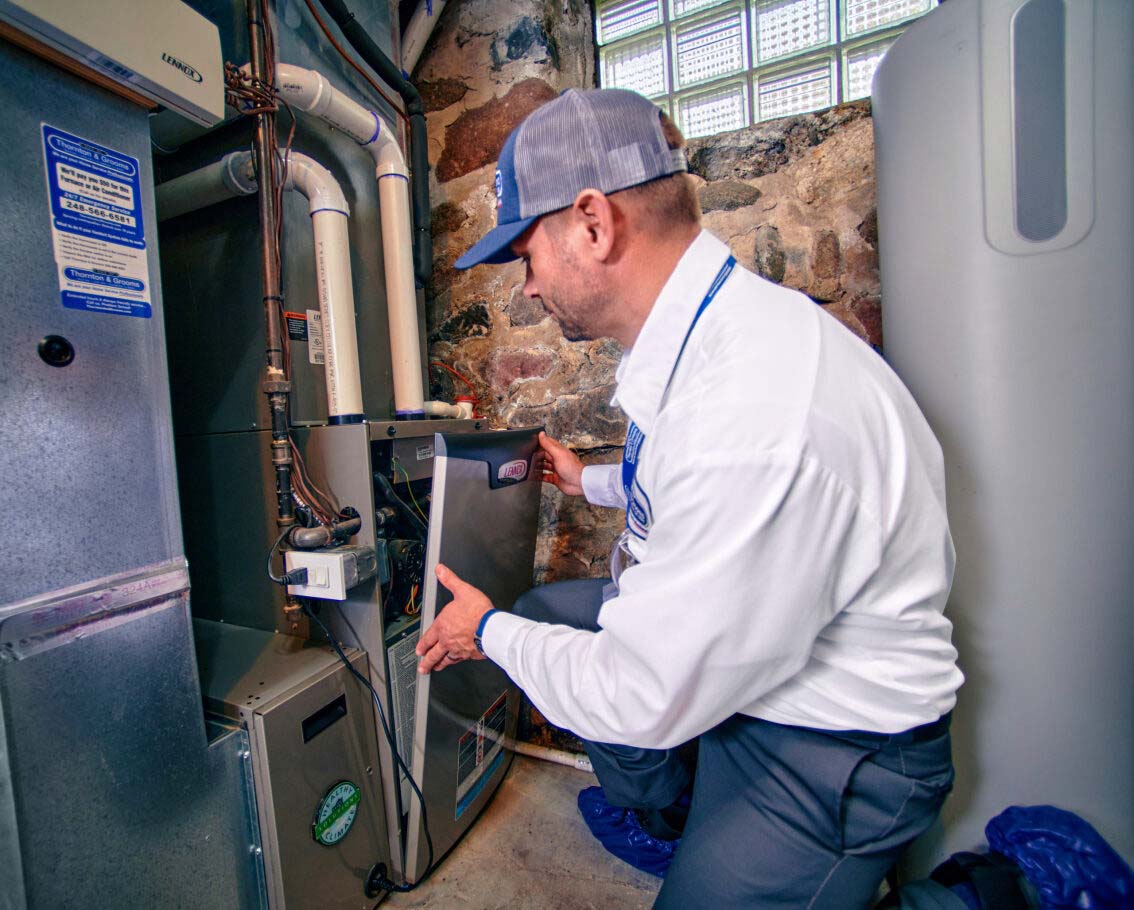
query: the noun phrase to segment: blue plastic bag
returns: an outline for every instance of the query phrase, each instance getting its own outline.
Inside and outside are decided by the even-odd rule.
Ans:
[[[1134,910],[1134,872],[1088,822],[1070,812],[1050,806],[1014,807],[1007,809],[988,823],[985,832],[990,848],[1010,858],[1016,863],[1043,900],[1045,907],[1078,910]]]
[[[655,838],[642,829],[633,810],[609,805],[601,787],[594,786],[585,789],[578,794],[578,807],[588,827],[606,850],[640,870],[659,877],[664,877],[679,845],[680,840],[668,841]]]

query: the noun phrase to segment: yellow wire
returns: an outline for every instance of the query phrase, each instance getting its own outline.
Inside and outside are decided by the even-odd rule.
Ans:
[[[408,473],[397,457],[393,457],[392,461],[397,470],[400,470],[405,478],[411,501],[415,509],[422,520],[428,523],[428,519],[416,500]]]

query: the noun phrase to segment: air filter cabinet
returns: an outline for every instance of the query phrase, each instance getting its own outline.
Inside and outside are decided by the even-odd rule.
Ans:
[[[874,103],[886,354],[923,407],[945,450],[950,520],[959,560],[949,609],[966,678],[953,723],[958,786],[943,812],[943,828],[920,847],[925,866],[945,853],[982,844],[984,824],[1008,805],[1050,803],[1084,815],[1128,860],[1134,853],[1134,622],[1134,304],[1134,193],[1131,182],[1134,7],[1126,0],[951,0],[911,27],[891,48],[874,77]]]
[[[322,910],[371,910],[377,895],[367,895],[368,871],[377,864],[390,865],[373,712],[368,691],[329,647],[287,635],[196,619],[195,638],[206,708],[246,729],[250,744],[246,756],[253,770],[269,905],[274,910],[302,910],[318,906]],[[345,656],[359,675],[367,676],[366,655],[352,648]]]

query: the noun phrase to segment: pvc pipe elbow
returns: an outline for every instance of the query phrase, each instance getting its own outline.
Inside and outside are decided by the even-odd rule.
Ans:
[[[374,158],[376,170],[376,178],[380,180],[385,177],[398,177],[408,180],[409,172],[404,156],[397,142],[388,127],[380,130],[380,135],[376,137],[374,141],[365,146]]]
[[[318,117],[333,127],[341,130],[361,145],[374,141],[381,133],[381,120],[375,112],[364,107],[342,92],[336,89],[328,79],[316,71],[280,63],[277,68],[277,78],[280,95],[288,102]]]
[[[290,104],[321,119],[344,132],[369,151],[374,158],[378,177],[393,176],[408,178],[408,170],[404,157],[392,132],[377,113],[364,107],[337,89],[319,72],[288,64],[279,63],[276,68],[279,93]],[[245,73],[251,72],[246,63],[240,70]]]
[[[366,143],[366,151],[371,153],[374,160],[374,169],[379,180],[385,177],[399,177],[409,180],[409,170],[406,166],[406,158],[401,149],[397,139],[390,128],[384,121],[380,121],[381,125],[378,135],[374,136],[373,141]]]
[[[329,170],[307,155],[293,151],[288,154],[285,189],[295,189],[309,200],[309,214],[327,210],[338,212],[349,217],[349,207],[339,184]]]
[[[279,93],[291,104],[305,111],[321,116],[330,103],[333,87],[319,72],[279,62],[276,66],[276,73]],[[247,63],[240,71],[246,72]]]
[[[473,412],[472,402],[462,401],[452,404],[442,401],[431,400],[424,402],[424,411],[427,416],[458,419],[471,419]]]

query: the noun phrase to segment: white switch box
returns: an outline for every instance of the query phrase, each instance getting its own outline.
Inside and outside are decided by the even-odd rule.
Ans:
[[[305,567],[309,573],[306,585],[288,585],[288,594],[324,599],[345,600],[347,591],[377,574],[377,557],[373,547],[347,546],[321,550],[290,550],[285,553],[285,565],[288,572]]]

